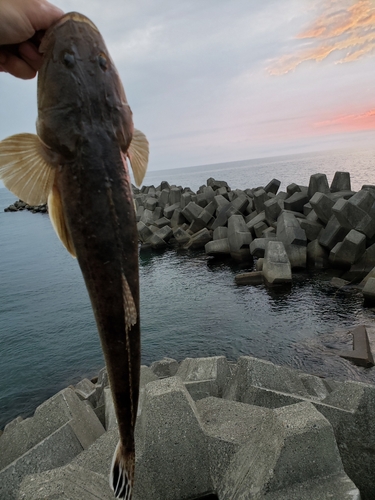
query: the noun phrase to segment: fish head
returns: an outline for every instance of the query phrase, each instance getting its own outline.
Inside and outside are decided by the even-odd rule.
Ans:
[[[80,144],[89,138],[99,140],[93,135],[107,134],[116,141],[123,152],[127,150],[132,139],[133,129],[132,113],[128,104],[120,78],[101,35],[96,26],[84,15],[74,12],[65,15],[47,30],[39,49],[44,54],[43,63],[38,74],[38,108],[37,131],[38,135],[45,146],[68,161],[75,158]]]

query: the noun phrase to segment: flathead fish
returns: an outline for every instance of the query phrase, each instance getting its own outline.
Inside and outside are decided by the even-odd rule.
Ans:
[[[39,49],[44,55],[44,61],[38,76],[38,103],[37,134],[19,134],[7,138],[0,143],[0,177],[8,189],[31,206],[48,202],[50,218],[57,234],[69,252],[76,256],[84,278],[94,312],[104,354],[119,427],[120,439],[114,455],[110,477],[110,483],[117,498],[131,499],[133,487],[135,458],[134,433],[137,411],[140,371],[140,333],[138,255],[138,240],[131,185],[127,165],[129,158],[136,182],[140,184],[146,171],[148,159],[148,143],[146,137],[133,126],[132,114],[118,74],[99,31],[89,19],[79,13],[68,13],[46,32]]]

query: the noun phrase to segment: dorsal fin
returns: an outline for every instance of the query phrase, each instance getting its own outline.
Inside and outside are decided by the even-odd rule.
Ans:
[[[148,164],[149,154],[149,145],[148,141],[146,137],[140,130],[134,129],[133,136],[132,140],[128,149],[126,153],[130,161],[135,181],[138,187],[140,186],[146,173],[147,168]]]
[[[126,332],[130,331],[131,327],[135,325],[137,321],[137,309],[134,300],[133,296],[126,278],[122,272],[122,288],[124,304],[125,318],[125,324]]]
[[[54,169],[44,158],[43,151],[43,146],[37,135],[33,134],[24,133],[11,136],[0,142],[0,179],[2,179],[6,187],[21,200],[31,205],[39,205],[47,202],[48,195],[52,188],[55,174]]]

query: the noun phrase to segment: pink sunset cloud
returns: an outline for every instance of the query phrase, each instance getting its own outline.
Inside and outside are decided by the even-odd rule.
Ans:
[[[340,1],[332,0],[324,3],[323,11],[311,25],[295,37],[296,40],[301,40],[301,44],[294,53],[287,54],[274,61],[267,71],[272,75],[282,75],[294,70],[305,61],[322,61],[332,54],[336,57],[335,63],[345,63],[353,61],[375,52],[375,4],[373,0],[348,0]]]

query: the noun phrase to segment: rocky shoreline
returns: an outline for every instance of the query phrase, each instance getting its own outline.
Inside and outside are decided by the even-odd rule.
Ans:
[[[180,362],[167,358],[141,368],[140,400],[136,430],[136,478],[134,500],[160,500],[215,499],[316,500],[326,498],[337,500],[372,500],[375,496],[373,473],[375,469],[375,429],[373,425],[375,410],[375,386],[353,381],[341,382],[311,375],[249,356],[240,357],[235,364],[222,356],[207,358],[188,358]],[[0,437],[0,497],[5,500],[41,500],[45,498],[77,500],[114,499],[108,483],[108,473],[118,438],[118,429],[106,371],[102,369],[93,380],[86,379],[61,391],[38,407],[33,417],[24,420],[20,417],[9,423]]]
[[[35,206],[29,205],[21,200],[18,200],[6,208],[5,207],[4,212],[15,212],[27,210],[33,213],[48,213],[48,208],[47,204],[44,204]]]

